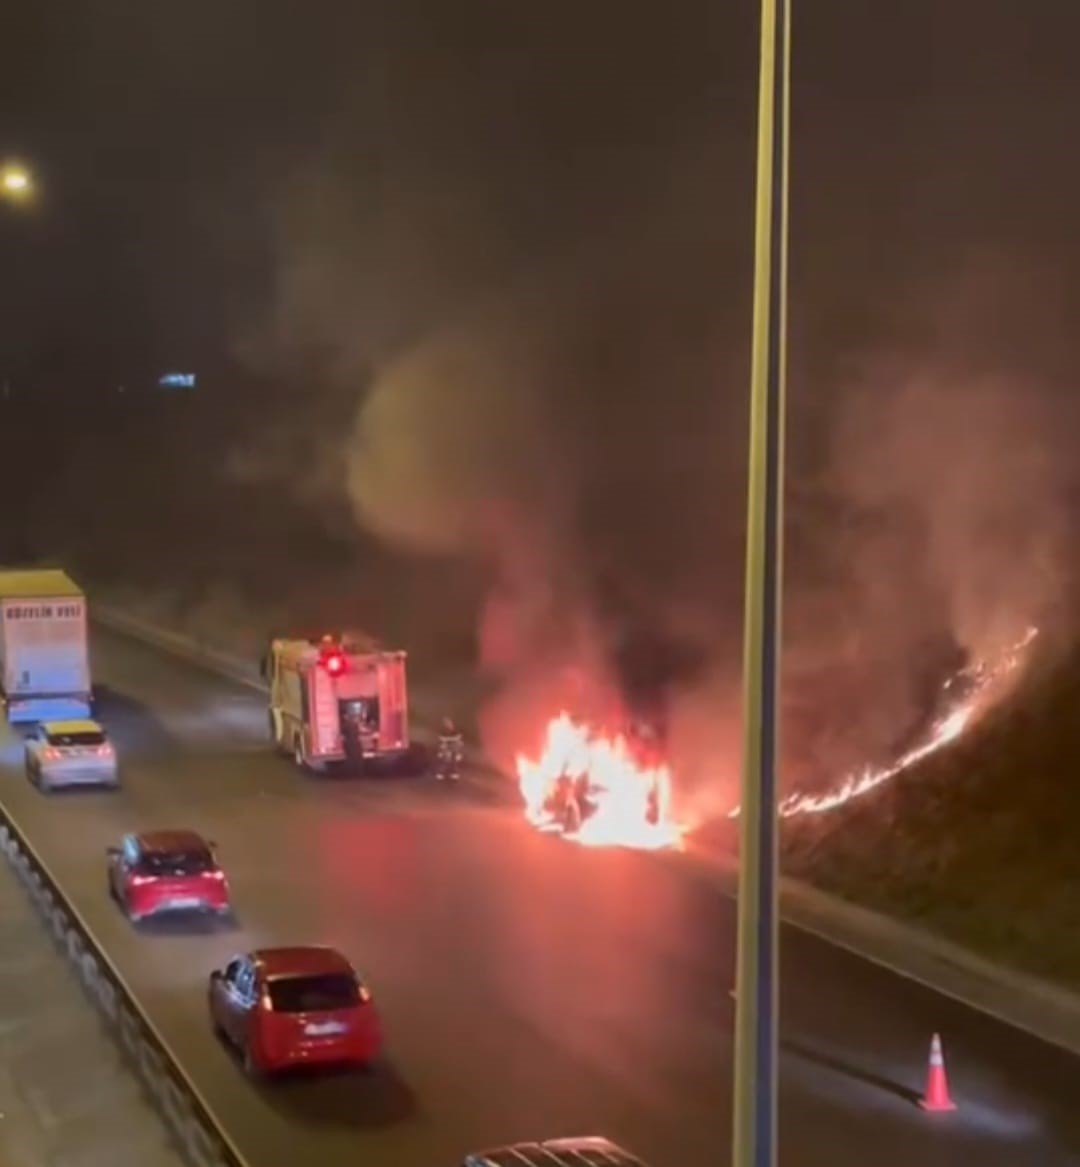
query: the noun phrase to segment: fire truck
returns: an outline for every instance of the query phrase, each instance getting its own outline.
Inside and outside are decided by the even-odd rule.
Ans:
[[[273,639],[262,663],[262,673],[269,686],[269,729],[275,749],[293,757],[298,767],[319,773],[334,765],[359,770],[396,766],[410,757],[405,651],[384,651],[369,643],[359,643],[344,635],[307,639]]]

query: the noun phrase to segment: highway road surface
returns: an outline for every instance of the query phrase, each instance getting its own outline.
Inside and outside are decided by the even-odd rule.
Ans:
[[[70,964],[55,945],[10,866],[0,861],[0,1164],[22,1167],[180,1167],[183,1162],[166,1129],[83,990]]]
[[[582,848],[530,831],[516,810],[471,788],[455,790],[416,780],[357,781],[309,778],[268,752],[259,696],[115,635],[95,635],[95,672],[105,691],[100,713],[112,728],[125,761],[123,791],[43,796],[26,783],[17,739],[3,743],[0,791],[254,1167],[353,1167],[363,1161],[400,1167],[452,1167],[466,1149],[502,1141],[574,1133],[607,1133],[660,1167],[712,1167],[725,1161],[730,1137],[734,912],[705,869],[681,857]],[[1075,1059],[802,933],[785,930],[783,958],[782,1164],[786,1167],[995,1167],[1080,1163],[1080,1065]],[[205,1010],[206,974],[236,951],[266,943],[336,944],[368,974],[387,1026],[387,1063],[368,1074],[253,1084],[211,1033]],[[130,828],[193,827],[217,841],[232,878],[239,924],[131,927],[106,896],[104,850]],[[931,1117],[915,1107],[932,1032],[942,1032],[958,1113]]]

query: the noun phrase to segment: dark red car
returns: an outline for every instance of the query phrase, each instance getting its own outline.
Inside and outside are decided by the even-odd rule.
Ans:
[[[345,957],[329,947],[290,947],[258,950],[235,958],[224,968],[210,973],[208,996],[211,1021],[216,1032],[241,1052],[246,1070],[252,1074],[272,1073],[303,1065],[368,1065],[378,1057],[382,1046],[381,1025],[367,985]]]
[[[120,847],[108,847],[109,890],[131,920],[136,921],[164,912],[181,910],[206,911],[223,916],[230,912],[230,894],[227,880],[215,857],[213,846],[193,831],[162,830],[125,835]]]

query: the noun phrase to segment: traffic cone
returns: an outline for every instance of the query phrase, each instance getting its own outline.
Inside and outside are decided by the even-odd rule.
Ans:
[[[928,1112],[950,1112],[957,1109],[950,1097],[940,1037],[936,1032],[931,1041],[926,1089],[924,1095],[919,1101],[920,1108]]]

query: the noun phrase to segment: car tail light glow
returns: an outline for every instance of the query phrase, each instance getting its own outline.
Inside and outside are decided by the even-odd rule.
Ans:
[[[139,887],[148,885],[153,883],[154,881],[153,877],[141,875],[134,875],[130,877],[130,882],[133,887]]]
[[[213,870],[204,873],[205,878],[218,882],[224,882],[225,878],[224,872],[217,870]]]
[[[371,993],[367,986],[360,984],[358,988],[359,999],[361,1003],[366,1004],[370,1002],[372,998]]]
[[[106,757],[112,756],[113,752],[113,748],[108,742],[99,746],[96,751],[99,756]]]
[[[265,988],[261,994],[259,1000],[260,1008],[265,1012],[273,1012],[273,1003],[269,993]]]
[[[58,760],[61,756],[61,751],[53,747],[47,747],[42,751],[42,755],[45,760]]]

